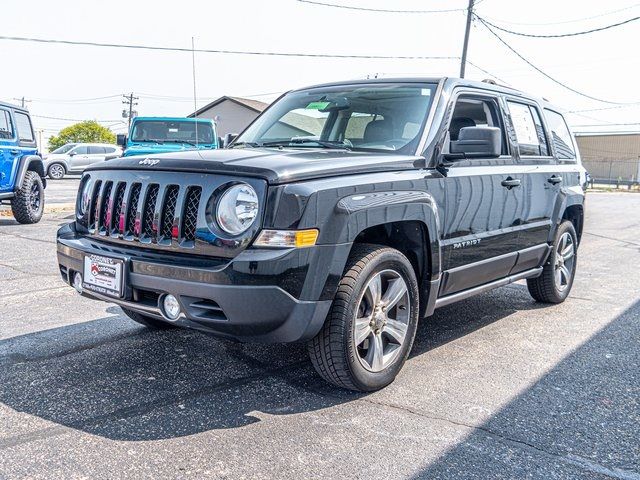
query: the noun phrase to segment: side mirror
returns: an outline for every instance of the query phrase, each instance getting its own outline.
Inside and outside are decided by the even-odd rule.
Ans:
[[[116,142],[118,146],[125,146],[127,142],[127,138],[126,134],[117,134],[116,138]]]
[[[231,133],[227,133],[224,138],[224,146],[225,148],[237,138],[238,134]]]
[[[459,131],[458,141],[450,141],[450,156],[449,160],[464,158],[495,158],[500,156],[502,152],[502,140],[500,128],[483,126],[478,126],[474,127],[464,127]]]
[[[72,150],[73,151],[71,151],[67,154],[71,157],[76,155],[76,152]]]

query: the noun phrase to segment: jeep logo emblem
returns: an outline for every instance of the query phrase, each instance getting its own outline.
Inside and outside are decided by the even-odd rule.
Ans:
[[[138,162],[140,163],[138,164],[148,166],[153,166],[159,163],[161,161],[157,159],[153,159],[147,158]]]

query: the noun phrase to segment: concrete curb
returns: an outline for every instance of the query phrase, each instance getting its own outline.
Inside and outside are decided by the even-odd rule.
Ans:
[[[44,212],[45,214],[52,213],[60,213],[73,212],[75,209],[75,203],[60,203],[46,204],[45,202]],[[0,217],[13,217],[10,206],[2,206],[0,209]]]

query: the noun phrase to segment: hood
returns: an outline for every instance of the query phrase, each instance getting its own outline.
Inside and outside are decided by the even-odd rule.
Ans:
[[[196,147],[188,144],[172,143],[159,144],[149,143],[142,143],[138,144],[134,144],[127,147],[124,153],[125,156],[144,155],[153,155],[161,153],[178,152],[182,151],[195,150]],[[209,149],[216,148],[216,145],[199,145],[197,149]]]
[[[279,184],[324,177],[352,174],[416,169],[425,165],[423,157],[383,153],[355,152],[343,150],[313,149],[238,148],[227,149],[192,151],[158,154],[153,153],[146,156],[125,157],[93,165],[87,170],[124,169],[195,172],[208,173],[222,173],[263,178],[272,184]]]

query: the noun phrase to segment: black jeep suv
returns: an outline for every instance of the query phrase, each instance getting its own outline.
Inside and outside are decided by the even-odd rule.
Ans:
[[[372,392],[394,380],[410,351],[419,319],[431,315],[436,308],[526,278],[531,295],[540,302],[561,303],[572,288],[584,214],[584,194],[580,181],[581,167],[573,138],[561,114],[545,102],[512,89],[480,82],[444,78],[354,81],[316,86],[289,92],[276,101],[226,149],[123,158],[90,167],[83,176],[77,200],[76,220],[58,231],[58,256],[62,278],[86,297],[117,303],[130,318],[149,327],[184,326],[247,342],[308,342],[311,359],[320,376],[341,387]]]

